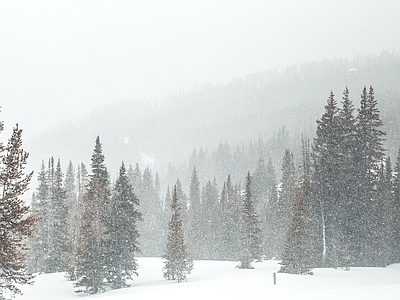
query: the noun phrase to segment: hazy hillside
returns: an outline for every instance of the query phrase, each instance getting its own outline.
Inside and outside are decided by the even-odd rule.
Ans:
[[[289,67],[282,71],[268,71],[249,75],[245,78],[236,78],[227,83],[207,83],[186,91],[181,91],[153,102],[135,105],[127,101],[111,106],[107,106],[93,112],[84,119],[56,126],[47,132],[26,142],[26,147],[31,153],[30,166],[38,170],[41,159],[46,159],[50,156],[60,157],[65,167],[70,158],[76,164],[82,161],[89,164],[96,136],[100,135],[107,164],[114,175],[122,159],[128,164],[138,163],[142,166],[150,164],[154,170],[165,174],[169,162],[174,161],[179,163],[188,160],[193,149],[201,147],[215,148],[221,140],[232,143],[247,142],[251,139],[259,137],[269,138],[283,126],[295,136],[305,131],[312,135],[315,127],[315,120],[320,117],[330,91],[333,90],[339,103],[343,89],[347,84],[355,107],[358,107],[359,95],[364,85],[373,85],[387,132],[389,154],[393,156],[400,145],[400,121],[397,116],[400,109],[400,53],[383,53],[367,57],[357,57],[350,60],[340,59],[332,61],[312,62],[298,66]]]

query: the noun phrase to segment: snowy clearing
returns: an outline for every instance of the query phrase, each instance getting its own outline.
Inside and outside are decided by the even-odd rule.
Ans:
[[[277,274],[277,284],[273,285],[273,273],[279,269],[278,261],[267,261],[255,264],[255,270],[242,270],[235,268],[237,262],[201,261],[195,261],[193,271],[188,277],[188,281],[180,283],[165,280],[162,276],[163,261],[159,258],[138,258],[139,266],[139,276],[135,279],[130,288],[109,291],[94,295],[89,295],[82,293],[74,293],[71,282],[67,281],[62,273],[37,276],[33,286],[23,286],[24,295],[15,297],[19,300],[57,299],[57,300],[86,298],[91,299],[123,300],[128,299],[172,299],[176,300],[196,298],[211,299],[265,299],[318,299],[323,295],[324,300],[335,299],[398,299],[400,291],[400,264],[390,266],[386,268],[353,268],[349,271],[330,269],[316,269],[313,276]]]

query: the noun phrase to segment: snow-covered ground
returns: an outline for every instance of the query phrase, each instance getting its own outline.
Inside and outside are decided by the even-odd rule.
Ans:
[[[193,271],[188,277],[187,282],[178,283],[165,280],[162,276],[162,268],[163,264],[161,258],[138,258],[139,266],[139,277],[135,278],[130,288],[110,291],[94,295],[78,294],[73,291],[72,283],[67,281],[62,274],[41,275],[37,277],[33,286],[23,286],[24,295],[15,297],[19,300],[54,299],[58,300],[71,299],[103,299],[107,300],[156,299],[209,299],[268,299],[275,300],[286,299],[294,300],[305,299],[310,300],[314,299],[335,300],[358,299],[362,300],[369,299],[400,299],[400,265],[393,265],[386,268],[353,268],[349,271],[330,269],[316,269],[313,276],[307,276],[283,274],[277,273],[277,284],[273,285],[273,273],[280,269],[277,261],[267,261],[255,264],[255,270],[242,270],[235,268],[236,262],[200,261],[195,261]]]

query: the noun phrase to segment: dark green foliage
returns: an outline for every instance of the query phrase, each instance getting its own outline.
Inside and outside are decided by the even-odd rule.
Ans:
[[[221,225],[221,230],[219,240],[219,252],[220,254],[219,259],[224,260],[237,260],[238,256],[240,243],[239,242],[240,214],[240,206],[241,208],[240,197],[238,192],[232,184],[230,176],[229,175],[226,182],[225,182],[221,193],[220,202],[221,210],[220,208],[221,215],[220,219]]]
[[[393,186],[392,184],[393,192],[393,260],[392,262],[396,263],[400,263],[400,149],[399,149],[394,168],[393,177]]]
[[[108,275],[108,281],[112,288],[120,288],[128,286],[125,280],[133,280],[133,275],[137,275],[138,266],[134,256],[139,250],[139,233],[137,229],[137,224],[141,219],[141,214],[138,210],[139,200],[135,194],[127,176],[123,162],[120,171],[119,176],[116,181],[114,187],[111,200],[110,218],[112,219],[112,226],[108,232],[110,240],[109,241],[110,249],[109,258],[112,262]]]
[[[221,223],[220,216],[220,206],[218,201],[219,195],[218,188],[215,181],[211,182],[209,179],[206,183],[202,190],[202,209],[200,217],[201,221],[201,228],[202,232],[201,239],[201,259],[212,259],[219,256],[220,249],[219,248],[220,227]]]
[[[50,232],[52,227],[50,226],[51,214],[51,204],[48,196],[49,191],[44,161],[42,161],[41,169],[38,174],[38,185],[36,192],[32,198],[32,205],[33,213],[38,217],[37,226],[37,231],[30,241],[31,249],[29,253],[29,267],[32,272],[42,273],[46,273],[49,271],[48,264],[48,260],[50,256],[49,252],[50,250]]]
[[[269,158],[267,164],[266,164],[262,155],[260,155],[256,165],[256,167],[252,177],[251,190],[255,211],[258,216],[260,223],[260,229],[265,237],[262,246],[262,254],[269,258],[278,256],[279,252],[278,237],[279,233],[278,220],[278,198],[277,185],[275,171],[271,158]]]
[[[312,274],[312,268],[318,266],[318,257],[320,257],[320,252],[318,248],[318,236],[317,231],[319,230],[318,223],[319,214],[317,208],[318,206],[315,198],[315,194],[310,178],[306,176],[296,194],[293,205],[293,215],[288,228],[286,240],[283,248],[281,266],[280,272],[284,273],[299,274]]]
[[[64,187],[66,195],[66,202],[68,207],[68,211],[67,244],[67,260],[65,268],[66,273],[69,280],[75,280],[76,254],[76,241],[78,233],[80,220],[79,215],[79,211],[76,182],[75,173],[72,161],[70,161],[66,172],[64,183]]]
[[[66,192],[63,185],[64,176],[61,169],[60,160],[58,160],[54,175],[54,181],[52,194],[53,194],[52,200],[53,208],[53,249],[52,272],[61,272],[67,270],[68,258],[68,239],[69,231],[68,214],[69,216],[67,201],[66,196]]]
[[[280,189],[279,198],[278,202],[276,206],[276,241],[277,256],[279,257],[282,252],[282,249],[287,235],[288,225],[292,217],[292,207],[298,183],[297,182],[297,173],[294,158],[292,152],[288,149],[286,149],[283,159],[282,166],[282,176]]]
[[[313,159],[314,157],[314,175],[316,194],[319,203],[321,203],[322,211],[322,219],[324,223],[324,235],[326,248],[324,252],[324,263],[328,266],[334,266],[335,255],[336,249],[340,248],[340,229],[338,229],[340,212],[338,208],[338,201],[340,193],[339,186],[337,181],[339,176],[338,167],[340,163],[338,155],[340,152],[340,142],[339,133],[340,127],[339,123],[337,103],[332,91],[325,107],[325,112],[317,122],[316,136],[314,140]]]
[[[178,201],[177,187],[174,186],[170,208],[172,213],[170,221],[168,225],[168,232],[166,248],[165,252],[163,256],[164,261],[163,276],[169,280],[176,280],[179,282],[186,280],[187,274],[190,274],[193,267],[193,263],[192,259],[189,255],[185,241],[184,233],[182,224],[181,207],[180,203]]]
[[[162,255],[163,247],[163,241],[165,237],[162,226],[163,226],[163,205],[160,198],[158,177],[154,178],[149,167],[146,167],[142,175],[138,165],[137,164],[134,171],[130,167],[129,177],[133,188],[141,203],[141,212],[144,221],[138,224],[138,229],[141,234],[141,255],[146,256],[158,256]]]
[[[202,215],[202,210],[203,208],[201,200],[200,188],[200,184],[196,169],[194,166],[192,174],[190,185],[189,197],[189,201],[190,205],[189,208],[188,233],[188,246],[194,258],[198,258],[202,257],[201,245],[203,245],[203,240]]]
[[[391,196],[382,190],[389,186],[384,174],[384,165],[382,164],[384,157],[383,143],[385,134],[381,129],[383,123],[379,116],[379,112],[372,87],[368,90],[364,88],[361,95],[360,107],[357,111],[357,117],[352,116],[354,109],[349,97],[349,93],[347,87],[343,93],[342,108],[338,108],[331,92],[325,112],[318,123],[313,152],[314,164],[314,176],[317,200],[321,203],[323,225],[323,234],[326,248],[324,250],[324,265],[333,267],[366,266],[378,266],[384,264],[381,258],[383,248],[389,248],[381,243],[388,244],[382,240],[382,234],[390,234],[388,227],[384,228],[382,221],[389,222],[391,218],[388,214],[390,210]]]
[[[379,116],[379,112],[372,87],[371,86],[368,93],[366,88],[364,88],[361,95],[360,107],[358,111],[356,127],[356,154],[355,158],[357,174],[356,179],[357,193],[356,216],[354,228],[357,228],[357,239],[355,239],[354,255],[355,259],[354,264],[362,266],[371,266],[378,265],[379,258],[377,249],[379,241],[379,224],[382,216],[378,213],[381,202],[377,190],[379,179],[379,171],[384,154],[383,144],[385,133],[381,130],[383,123]]]
[[[261,260],[261,248],[262,244],[261,237],[260,223],[254,207],[253,200],[251,192],[251,186],[252,182],[250,173],[249,171],[246,178],[246,182],[242,207],[240,223],[240,242],[239,259],[239,263],[238,267],[241,269],[253,269],[252,262]]]
[[[376,214],[379,214],[379,223],[376,225],[379,231],[377,234],[377,246],[375,251],[377,252],[377,260],[376,265],[384,267],[395,261],[394,252],[394,231],[395,227],[394,222],[394,217],[393,186],[393,177],[390,157],[387,157],[385,163],[382,163],[380,168],[378,190],[377,188],[379,205],[378,204]]]
[[[27,243],[27,238],[31,237],[35,230],[36,217],[30,213],[30,209],[20,197],[27,191],[33,173],[25,174],[24,170],[27,163],[28,155],[22,148],[22,130],[16,125],[13,129],[12,134],[6,146],[0,143],[0,217],[0,267],[1,271],[0,276],[0,298],[3,299],[9,295],[21,294],[20,285],[32,283],[33,276],[27,272],[26,259]],[[3,123],[0,121],[0,133],[3,129]]]
[[[77,243],[77,263],[76,274],[77,280],[75,287],[84,287],[81,291],[92,294],[96,293],[105,289],[106,284],[106,280],[113,263],[110,259],[110,238],[109,234],[112,223],[110,216],[110,194],[108,173],[104,163],[104,157],[99,137],[97,137],[94,151],[92,157],[92,173],[89,181],[87,190],[83,197],[81,207],[82,214],[79,233]]]
[[[106,285],[105,281],[109,272],[106,266],[105,252],[104,245],[108,240],[106,228],[101,220],[99,210],[99,199],[105,198],[105,189],[99,180],[96,183],[92,184],[90,190],[83,196],[82,203],[82,220],[77,242],[77,260],[76,273],[77,281],[74,287],[84,287],[83,291],[80,289],[76,292],[83,292],[93,294],[105,290]]]

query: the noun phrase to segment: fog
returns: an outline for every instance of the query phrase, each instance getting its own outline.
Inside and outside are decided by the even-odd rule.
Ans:
[[[126,100],[132,101],[158,99],[162,102],[163,96],[206,82],[226,82],[232,78],[270,69],[281,69],[288,65],[323,59],[345,58],[400,49],[400,29],[398,15],[400,5],[398,1],[248,1],[204,1],[2,1],[0,5],[0,92],[1,118],[9,127],[18,122],[28,138],[58,123],[80,118],[101,105]]]

